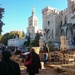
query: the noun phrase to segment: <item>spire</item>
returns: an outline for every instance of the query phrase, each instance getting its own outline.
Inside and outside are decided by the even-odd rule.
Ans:
[[[36,14],[35,13],[35,10],[33,6],[32,11],[32,15]]]

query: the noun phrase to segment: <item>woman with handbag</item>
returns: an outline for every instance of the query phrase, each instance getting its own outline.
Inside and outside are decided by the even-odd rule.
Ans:
[[[27,54],[26,56],[26,60],[24,66],[28,67],[28,66],[32,64],[32,59],[31,54]]]
[[[30,49],[30,54],[27,55],[26,62],[29,61],[30,63],[25,67],[27,67],[27,71],[29,74],[30,75],[34,75],[39,73],[39,69],[41,69],[40,59],[38,54],[36,53],[35,52],[33,48]]]

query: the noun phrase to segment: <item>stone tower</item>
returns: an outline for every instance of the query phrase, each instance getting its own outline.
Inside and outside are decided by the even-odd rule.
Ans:
[[[28,23],[27,34],[29,35],[30,34],[31,41],[32,39],[33,41],[35,37],[35,33],[37,33],[38,20],[38,19],[35,15],[35,10],[33,6],[32,10],[32,14],[28,19]]]

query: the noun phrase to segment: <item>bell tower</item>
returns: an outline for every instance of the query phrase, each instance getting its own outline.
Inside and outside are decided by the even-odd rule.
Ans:
[[[35,34],[37,33],[38,27],[37,29],[38,23],[38,19],[35,15],[35,10],[33,6],[32,10],[32,14],[28,19],[28,24],[27,33],[30,33],[30,36],[32,40],[35,38]]]

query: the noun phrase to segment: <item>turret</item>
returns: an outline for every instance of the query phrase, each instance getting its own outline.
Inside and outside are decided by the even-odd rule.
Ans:
[[[69,11],[70,13],[74,11],[75,4],[74,0],[68,0],[68,5]]]

